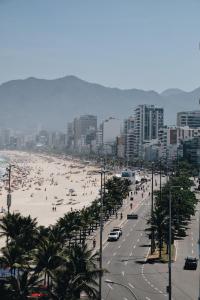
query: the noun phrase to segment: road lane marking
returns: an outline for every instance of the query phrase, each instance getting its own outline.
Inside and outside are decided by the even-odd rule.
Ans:
[[[123,298],[125,300],[129,300],[127,298]]]
[[[108,245],[108,243],[106,243],[103,247],[103,251]]]
[[[122,276],[126,275],[125,274],[124,270],[123,272],[122,270]]]
[[[116,252],[115,253],[114,251],[113,256],[116,256]]]
[[[136,288],[130,283],[127,284],[133,289]]]
[[[138,242],[141,240],[137,239],[137,243]]]
[[[111,261],[110,260],[106,263],[109,264],[110,264]]]
[[[147,297],[144,298],[147,300],[151,300],[151,298]]]
[[[127,265],[128,263],[128,261],[125,261],[124,264]]]
[[[135,250],[136,246],[136,245],[134,245],[133,247]]]
[[[119,250],[121,247],[121,245],[119,245],[118,248]]]
[[[109,288],[113,290],[113,287],[109,284],[107,284]]]
[[[133,253],[132,252],[128,255],[131,256],[132,256]]]

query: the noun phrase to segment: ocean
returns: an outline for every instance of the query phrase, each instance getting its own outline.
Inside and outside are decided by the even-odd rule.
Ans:
[[[0,156],[0,179],[2,179],[3,175],[5,175],[7,164],[8,166],[8,158],[4,157],[5,156]]]

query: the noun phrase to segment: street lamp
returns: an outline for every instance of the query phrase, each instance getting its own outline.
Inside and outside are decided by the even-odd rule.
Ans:
[[[11,200],[11,170],[14,165],[9,164],[9,165],[6,169],[6,170],[8,173],[8,187],[7,202],[7,207],[8,213],[10,212]]]
[[[101,178],[101,190],[100,207],[100,241],[99,258],[99,267],[100,271],[99,276],[99,300],[103,299],[102,298],[102,274],[101,269],[102,271],[102,260],[103,242],[103,207],[104,201],[103,201],[105,197],[105,173],[107,172],[105,169],[105,162],[103,168],[101,166],[101,172],[100,170]],[[104,176],[104,181],[103,178],[103,174]],[[103,185],[104,183],[104,187],[103,189]]]
[[[131,288],[128,288],[130,287],[124,284],[120,283],[107,279],[106,278],[105,282],[111,284],[115,284],[121,286],[125,288],[131,293],[135,300],[138,300],[137,296],[135,295]]]
[[[154,203],[153,204],[154,200],[154,182],[153,184],[154,176],[154,164],[152,161],[152,184],[151,188],[152,186],[151,197],[151,254],[153,254],[154,250],[154,236],[153,221],[153,213],[154,207],[153,209]]]
[[[171,212],[171,205],[172,195],[171,190],[174,188],[181,188],[182,191],[184,189],[180,186],[169,186],[169,239],[168,244],[169,250],[168,248],[169,254],[168,267],[169,279],[168,284],[168,288],[169,298],[167,299],[171,300],[172,298],[172,288],[171,271],[171,239],[172,241],[171,234],[171,223],[172,219]]]

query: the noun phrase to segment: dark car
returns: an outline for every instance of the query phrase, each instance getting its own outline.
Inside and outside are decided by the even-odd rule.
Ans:
[[[127,219],[138,219],[138,215],[133,213],[129,214],[127,214]]]
[[[195,270],[197,269],[197,265],[198,261],[197,258],[190,257],[186,257],[185,259],[185,263],[184,268],[186,270]]]

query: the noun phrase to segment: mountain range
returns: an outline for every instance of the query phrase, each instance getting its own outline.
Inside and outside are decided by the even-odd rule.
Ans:
[[[85,81],[74,76],[66,76],[62,78],[50,80],[33,78],[33,77],[21,80],[15,80],[9,81],[0,85],[0,127],[5,127],[19,129],[31,129],[35,128],[40,124],[43,128],[52,129],[65,129],[67,122],[82,114],[94,114],[98,116],[98,120],[102,120],[107,117],[111,116],[123,119],[133,114],[134,108],[139,104],[155,104],[156,106],[163,107],[165,111],[165,124],[176,124],[176,114],[178,111],[199,109],[200,87],[192,91],[188,92],[178,89],[168,89],[161,93],[152,90],[148,91],[137,89],[123,89],[106,87],[98,84]]]

